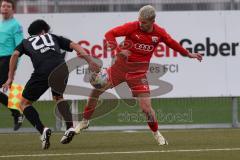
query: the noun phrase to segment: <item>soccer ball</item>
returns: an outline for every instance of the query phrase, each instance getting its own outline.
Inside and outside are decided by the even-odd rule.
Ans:
[[[106,69],[103,70],[97,73],[92,73],[92,75],[90,77],[90,81],[91,85],[97,89],[101,89],[102,88],[107,84],[108,80],[108,75]]]

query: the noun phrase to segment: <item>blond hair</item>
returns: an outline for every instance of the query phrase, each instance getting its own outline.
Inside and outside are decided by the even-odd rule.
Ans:
[[[139,17],[143,19],[149,19],[150,20],[155,19],[156,15],[156,13],[154,12],[156,12],[154,7],[150,5],[147,5],[143,6],[141,9],[140,7],[139,13]]]

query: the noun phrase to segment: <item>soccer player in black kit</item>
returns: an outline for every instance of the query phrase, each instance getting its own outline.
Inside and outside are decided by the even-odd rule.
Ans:
[[[33,102],[38,100],[41,95],[49,88],[48,79],[50,74],[56,67],[65,62],[64,57],[61,53],[61,50],[72,52],[74,50],[76,51],[78,56],[85,59],[89,65],[89,69],[93,71],[99,71],[100,68],[84,50],[82,47],[77,44],[66,38],[49,33],[50,27],[44,20],[36,20],[29,25],[28,32],[30,37],[22,41],[16,48],[12,56],[10,61],[8,78],[7,82],[2,86],[6,90],[10,87],[12,82],[14,78],[14,73],[18,58],[24,54],[30,57],[34,68],[34,71],[31,76],[24,89],[22,94],[21,107],[25,116],[30,122],[39,132],[41,134],[42,148],[44,149],[48,149],[50,145],[51,130],[43,125],[39,117],[38,113],[35,109],[32,104]],[[58,110],[64,119],[66,123],[67,130],[61,140],[61,143],[66,144],[70,142],[75,134],[75,131],[73,127],[72,115],[69,109],[70,108],[66,101],[66,103],[58,103]],[[63,100],[63,95],[52,90],[53,99],[58,102]]]

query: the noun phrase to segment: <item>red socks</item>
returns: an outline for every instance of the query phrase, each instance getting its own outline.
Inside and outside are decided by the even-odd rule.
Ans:
[[[91,117],[95,109],[94,107],[90,107],[86,106],[84,109],[83,118],[89,120]]]
[[[154,132],[156,132],[158,129],[158,122],[157,121],[155,122],[148,122],[148,125],[150,129]]]
[[[146,115],[148,125],[150,129],[154,132],[156,132],[158,129],[158,124],[157,119],[155,119],[151,113],[145,113]]]

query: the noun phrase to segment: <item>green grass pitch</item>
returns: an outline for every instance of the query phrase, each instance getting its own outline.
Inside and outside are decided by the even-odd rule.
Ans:
[[[228,160],[240,160],[240,145],[239,141],[240,137],[240,129],[197,129],[195,130],[165,130],[161,133],[169,140],[169,146],[158,146],[149,131],[135,132],[94,132],[86,131],[78,135],[76,135],[71,143],[66,145],[60,144],[60,139],[63,133],[53,133],[51,139],[51,146],[49,150],[42,150],[38,134],[35,133],[31,134],[0,134],[0,147],[1,145],[0,154],[0,159],[35,160],[40,160],[44,159],[51,160],[66,160],[64,159],[73,160],[110,160],[114,159],[121,160],[128,160],[132,159],[141,160],[194,160],[211,160],[215,159]]]

